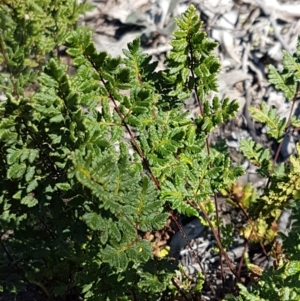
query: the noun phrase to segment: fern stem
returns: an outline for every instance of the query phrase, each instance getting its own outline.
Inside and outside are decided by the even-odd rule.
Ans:
[[[222,260],[222,253],[226,253],[225,252],[221,243],[221,236],[220,223],[218,206],[217,197],[216,193],[214,191],[214,202],[216,213],[217,233],[213,232],[215,239],[219,241],[220,243],[220,247],[219,258],[221,271],[222,287],[222,295],[224,295],[225,283],[224,274],[224,270]],[[197,101],[199,108],[199,112],[202,118],[204,118],[204,112],[202,106],[203,105],[198,93],[198,88],[196,83],[196,79],[194,71],[194,60],[195,60],[191,41],[188,39],[189,46],[191,58],[191,65],[190,70],[195,83],[194,85],[194,89],[196,96]],[[210,149],[209,134],[207,134],[207,136],[205,140],[206,148],[208,156],[211,154]],[[210,163],[210,167],[212,168],[213,166],[211,162]]]
[[[50,295],[46,287],[41,283],[32,279],[33,280],[29,279],[28,278],[29,283],[30,283],[39,287],[46,295],[49,300],[50,296]]]
[[[172,220],[174,221],[179,230],[185,241],[192,254],[198,263],[202,273],[204,276],[214,296],[216,296],[216,292],[212,285],[211,284],[207,276],[199,258],[193,249],[188,239],[187,238],[185,233],[181,225],[180,224],[172,211],[170,211]]]
[[[246,240],[242,254],[240,261],[238,265],[237,276],[237,282],[240,282],[241,271],[244,260],[244,257],[246,252],[248,248],[248,240]],[[251,235],[254,228],[252,228],[250,235]]]
[[[139,155],[142,160],[143,165],[144,167],[149,173],[152,180],[158,189],[160,190],[160,184],[158,180],[154,175],[147,159],[144,155],[141,149],[137,143],[132,132],[129,127],[125,120],[125,119],[118,106],[111,92],[112,91],[108,91],[109,97],[113,103],[116,111],[121,119],[123,124],[127,131],[130,136],[130,139],[135,149]],[[106,86],[105,81],[101,75],[97,70],[94,65],[92,61],[90,61],[94,68],[98,73],[100,77],[100,79],[104,86]]]
[[[284,136],[279,145],[276,152],[273,162],[272,171],[271,169],[270,175],[268,179],[267,186],[268,188],[270,181],[270,179],[274,171],[275,166],[279,156],[283,143],[284,140],[288,133],[288,130],[291,125],[291,119],[294,109],[296,101],[297,98],[300,91],[300,86],[298,81],[297,83],[297,87],[296,92],[294,96],[292,101],[292,105],[290,109],[289,115],[285,128],[285,132]]]
[[[184,300],[189,301],[189,298],[187,296],[177,283],[173,277],[171,280],[173,284],[176,288],[179,293],[181,294],[184,299]]]
[[[221,242],[216,232],[208,215],[205,209],[201,203],[199,203],[199,206],[204,215],[204,216],[208,223],[211,229],[216,240],[218,246],[220,250],[220,251],[224,257],[228,266],[232,273],[236,276],[236,272],[227,254],[222,246]]]

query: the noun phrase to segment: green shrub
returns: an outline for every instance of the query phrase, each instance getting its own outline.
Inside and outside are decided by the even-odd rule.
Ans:
[[[89,29],[75,26],[78,15],[89,7],[70,1],[5,2],[0,6],[1,42],[0,61],[2,66],[1,85],[6,97],[0,106],[1,209],[0,228],[3,233],[0,272],[3,290],[17,291],[29,283],[37,286],[51,299],[56,297],[65,300],[71,296],[83,296],[85,300],[171,300],[178,291],[189,296],[189,287],[183,288],[174,281],[176,264],[167,257],[161,258],[166,242],[149,240],[152,233],[166,229],[169,217],[177,224],[176,213],[200,218],[212,228],[220,251],[227,260],[220,235],[213,227],[221,228],[217,208],[217,193],[229,190],[243,172],[241,167],[232,165],[226,149],[220,144],[210,146],[209,135],[214,129],[234,116],[239,108],[237,102],[219,98],[212,93],[217,92],[217,79],[220,63],[213,53],[218,44],[206,37],[194,7],[190,6],[177,22],[178,27],[171,42],[172,48],[165,62],[166,70],[156,71],[157,62],[142,52],[139,39],[135,39],[124,52],[125,57],[113,58],[105,52],[96,52]],[[270,197],[280,178],[292,183],[293,170],[273,169],[269,155],[260,155],[256,145],[245,142],[241,149],[249,159],[256,159],[265,175],[270,176],[271,185],[262,198],[263,209],[270,213],[264,220],[270,228],[270,217],[276,219],[279,213],[295,195],[285,192],[287,196],[277,207],[277,199]],[[199,115],[192,119],[184,109],[185,100],[193,94],[199,106]],[[68,67],[60,57],[60,46],[65,46],[77,71],[72,76],[68,74]],[[282,139],[284,126],[272,116],[264,122],[274,119],[279,130],[276,137]],[[271,80],[280,89],[290,88],[283,79],[281,84]],[[299,76],[289,64],[288,68],[296,83]],[[253,212],[254,220],[261,220],[262,216]],[[202,279],[196,292],[201,295]],[[293,251],[294,245],[290,242],[288,251]],[[208,216],[216,211],[212,221]]]

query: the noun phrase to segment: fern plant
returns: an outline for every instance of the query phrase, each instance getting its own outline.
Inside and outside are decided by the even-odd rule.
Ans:
[[[300,246],[299,233],[299,188],[297,184],[300,160],[299,156],[300,152],[300,146],[298,143],[297,148],[297,156],[292,156],[290,159],[291,164],[281,181],[276,180],[276,186],[272,181],[272,185],[267,189],[267,193],[262,196],[262,201],[268,201],[268,205],[264,203],[265,208],[269,208],[269,211],[262,209],[263,211],[256,221],[257,225],[263,221],[265,214],[267,220],[272,216],[271,221],[277,220],[278,214],[276,210],[292,207],[293,213],[291,219],[293,220],[291,228],[288,235],[282,233],[278,233],[282,239],[282,245],[278,242],[275,243],[270,254],[274,259],[273,266],[260,275],[258,282],[253,284],[248,287],[242,284],[237,284],[240,290],[239,297],[227,296],[225,300],[299,300],[300,293],[298,284],[300,275],[299,246]],[[263,233],[261,233],[264,238],[264,243],[266,240],[266,232],[270,232],[270,224],[265,223],[265,227]],[[278,199],[282,202],[278,205]],[[292,200],[292,203],[288,202]]]
[[[67,52],[72,58],[77,71],[74,76],[67,75],[67,66],[52,56],[38,77],[38,92],[28,96],[22,95],[22,90],[8,91],[6,101],[1,104],[1,184],[1,202],[2,206],[1,227],[5,232],[13,228],[14,234],[2,244],[6,254],[11,261],[11,269],[25,282],[37,284],[49,297],[60,296],[82,292],[86,300],[111,299],[155,299],[167,289],[173,276],[174,264],[167,259],[161,260],[153,257],[153,245],[145,237],[146,233],[164,229],[168,216],[177,220],[172,210],[187,215],[199,216],[200,208],[211,214],[213,206],[206,202],[219,190],[228,187],[243,172],[239,167],[232,168],[227,156],[208,144],[209,133],[219,124],[233,117],[238,107],[237,103],[216,98],[209,99],[210,92],[217,90],[217,74],[220,64],[213,54],[216,43],[208,39],[204,32],[200,31],[201,23],[192,5],[177,22],[179,27],[172,41],[173,50],[169,53],[164,71],[155,72],[157,64],[141,51],[139,39],[134,40],[124,52],[125,58],[112,58],[105,52],[97,52],[91,38],[91,33],[85,29],[78,29],[70,34],[66,40]],[[194,120],[190,119],[187,112],[182,112],[184,101],[193,91],[198,101],[201,114]],[[5,290],[16,282],[5,281]],[[49,49],[44,47],[41,56]]]
[[[2,290],[16,291],[29,284],[36,286],[50,299],[66,300],[80,298],[87,300],[171,300],[180,293],[186,299],[200,297],[206,275],[199,275],[198,284],[193,290],[187,285],[179,285],[176,281],[176,263],[166,255],[167,234],[171,220],[183,231],[177,219],[177,213],[199,218],[212,229],[219,251],[234,274],[236,274],[224,249],[231,241],[228,236],[222,239],[221,232],[232,232],[219,221],[217,195],[220,191],[229,190],[243,172],[243,168],[232,165],[227,150],[218,145],[211,145],[209,139],[211,131],[234,116],[238,108],[237,102],[215,96],[220,63],[213,53],[218,44],[208,38],[201,28],[202,24],[193,5],[175,22],[178,26],[171,41],[172,49],[166,58],[164,71],[156,71],[157,63],[141,50],[139,38],[128,44],[128,49],[123,50],[124,58],[114,58],[105,52],[97,52],[89,29],[75,26],[79,13],[88,8],[86,4],[80,5],[71,0],[51,2],[5,2],[0,6],[1,20],[0,62],[5,73],[1,75],[1,87],[7,99],[0,103],[0,153],[1,163],[0,228],[3,233],[0,272]],[[244,142],[241,148],[247,157],[259,165],[261,174],[270,177],[270,183],[261,199],[262,212],[267,212],[267,216],[262,216],[254,210],[251,218],[264,220],[268,225],[295,195],[298,159],[291,159],[292,167],[276,167],[270,160],[270,153],[250,142]],[[287,126],[277,118],[275,112],[269,113],[262,105],[262,111],[252,111],[254,116],[262,113],[274,139],[280,142]],[[185,100],[195,96],[200,113],[193,119],[184,109]],[[77,71],[72,75],[68,75],[68,67],[60,56],[60,45],[65,46]],[[285,90],[290,84],[290,76],[297,82],[297,72],[290,72],[288,76],[275,75],[287,81],[286,85],[277,86]],[[281,189],[284,199],[277,206],[276,189]],[[293,191],[286,191],[284,182],[295,183]],[[295,245],[291,243],[286,249],[294,257]],[[18,39],[21,27],[24,32],[23,40]],[[288,58],[287,68],[291,66],[291,57]]]
[[[269,81],[285,95],[286,99],[292,101],[290,117],[286,120],[279,117],[274,108],[269,109],[263,102],[260,107],[250,108],[253,119],[266,125],[267,129],[267,134],[277,142],[279,146],[273,160],[269,151],[265,149],[260,145],[251,141],[242,140],[241,149],[248,159],[258,166],[258,172],[264,177],[268,178],[268,182],[262,194],[251,201],[247,209],[254,222],[248,228],[248,233],[256,232],[260,234],[262,243],[266,244],[274,241],[276,234],[282,237],[282,244],[276,240],[270,255],[274,257],[274,267],[266,271],[255,285],[251,285],[248,289],[243,284],[238,284],[240,291],[240,297],[227,296],[226,300],[298,300],[300,295],[299,286],[300,265],[299,256],[299,199],[300,145],[296,144],[296,155],[290,157],[288,162],[276,164],[284,138],[298,127],[299,121],[292,113],[299,92],[300,66],[300,38],[299,36],[296,52],[292,55],[283,50],[283,63],[284,69],[280,72],[274,66],[269,66]],[[281,233],[277,233],[277,222],[283,210],[292,208],[292,224],[288,235]]]
[[[156,63],[151,61],[151,57],[142,53],[138,38],[128,45],[128,50],[124,50],[125,59],[109,57],[105,52],[98,53],[89,36],[84,32],[77,31],[67,39],[68,51],[78,69],[77,75],[82,87],[86,86],[91,87],[95,81],[96,96],[100,94],[101,112],[94,111],[98,124],[100,137],[94,135],[86,152],[78,152],[73,161],[77,179],[82,185],[90,190],[104,209],[111,211],[113,222],[121,232],[115,234],[117,239],[110,243],[110,236],[102,228],[110,222],[99,217],[105,214],[101,211],[97,214],[98,228],[92,226],[96,219],[95,212],[82,217],[91,230],[101,231],[100,242],[105,245],[98,246],[99,250],[103,249],[102,260],[119,273],[125,272],[130,262],[133,269],[141,259],[131,249],[145,251],[145,261],[152,255],[145,242],[136,239],[137,233],[163,228],[168,214],[160,214],[161,210],[170,208],[186,215],[199,216],[201,203],[205,211],[211,210],[211,206],[205,204],[215,192],[230,185],[242,172],[241,168],[233,168],[226,156],[211,148],[207,142],[209,134],[217,125],[233,116],[238,108],[237,104],[226,99],[222,101],[215,96],[211,103],[207,98],[209,93],[217,88],[216,77],[220,64],[211,53],[217,44],[207,39],[203,32],[198,32],[201,24],[193,6],[177,21],[180,29],[174,32],[173,49],[169,54],[166,61],[167,70],[155,72]],[[125,187],[130,187],[128,176],[131,171],[141,175],[146,187],[141,195],[131,192],[134,198],[120,199],[122,180],[126,183]],[[124,165],[119,172],[113,163],[118,160],[105,158],[103,163],[96,163],[101,152],[94,150],[97,144],[109,149],[110,154],[114,153],[115,143],[119,143],[119,155],[124,157],[121,161]],[[195,90],[202,114],[194,121],[188,118],[188,112],[182,113],[184,101]],[[151,288],[157,280],[157,275],[147,274],[148,292],[158,292],[155,287]],[[93,112],[95,104],[81,103]],[[127,143],[123,141],[124,130],[130,138]],[[132,229],[132,236],[126,236],[125,229]],[[137,273],[143,278],[145,277],[139,265]],[[104,175],[99,168],[105,161],[108,165],[103,166]],[[137,181],[132,173],[132,184]],[[129,94],[121,91],[131,88]],[[102,177],[107,178],[108,183],[102,182]],[[109,194],[105,197],[109,188],[114,195]],[[135,295],[140,293],[138,284]],[[97,127],[93,119],[91,126]],[[125,172],[124,178],[121,177],[121,171]],[[132,148],[133,156],[128,156]],[[87,295],[91,293],[94,284]],[[111,102],[113,108],[108,107]],[[114,285],[110,278],[110,285]]]

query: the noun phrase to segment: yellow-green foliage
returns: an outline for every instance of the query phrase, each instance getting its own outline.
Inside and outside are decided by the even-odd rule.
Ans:
[[[299,200],[300,194],[300,161],[299,157],[300,151],[300,144],[297,144],[296,151],[297,149],[297,155],[290,157],[290,164],[285,168],[285,172],[279,174],[275,174],[272,178],[270,187],[266,187],[262,196],[257,199],[252,205],[250,209],[252,216],[268,221],[268,224],[273,221],[278,219],[280,215],[282,210],[287,206],[288,202],[295,200]]]

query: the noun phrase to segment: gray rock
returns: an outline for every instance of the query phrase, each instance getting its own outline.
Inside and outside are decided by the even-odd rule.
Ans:
[[[193,220],[184,226],[183,225],[183,230],[189,242],[193,239],[194,239],[200,236],[203,231],[204,231],[205,227],[200,221],[198,217]],[[172,238],[170,242],[170,257],[172,257],[178,260],[179,258],[180,252],[186,245],[186,241],[180,231],[178,231]]]
[[[290,155],[294,154],[295,150],[295,140],[293,136],[291,135],[286,135],[283,141],[281,150],[280,151],[280,152],[284,159],[287,159]]]

